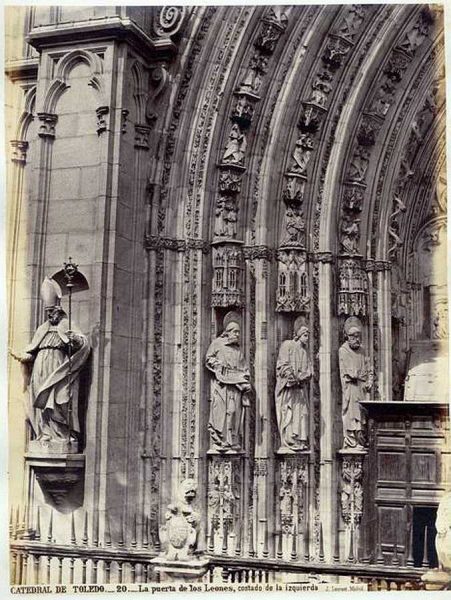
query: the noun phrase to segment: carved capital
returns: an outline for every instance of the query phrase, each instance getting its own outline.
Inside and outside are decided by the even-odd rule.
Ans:
[[[19,140],[13,140],[9,143],[11,144],[12,152],[11,160],[16,163],[24,165],[26,162],[28,146],[28,142]]]
[[[38,113],[38,118],[40,122],[38,133],[39,136],[43,138],[55,138],[55,128],[58,118],[57,114],[45,113]]]

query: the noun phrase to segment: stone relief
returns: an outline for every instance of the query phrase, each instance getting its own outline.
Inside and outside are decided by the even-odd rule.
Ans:
[[[217,201],[216,208],[216,216],[214,233],[215,237],[223,237],[232,239],[236,237],[237,219],[237,214],[238,210],[236,204],[236,199],[232,196],[220,196]]]
[[[415,24],[406,34],[404,38],[396,48],[404,52],[409,56],[413,57],[416,51],[423,43],[429,34],[430,27],[434,20],[433,12],[428,8],[424,8],[421,12],[420,17]]]
[[[360,401],[368,400],[373,378],[372,371],[368,358],[361,346],[362,325],[358,319],[350,318],[345,322],[345,332],[346,340],[339,349],[339,365],[342,393],[343,449],[350,449],[363,450],[366,444],[365,433],[365,426],[366,420],[364,410],[360,405]]]
[[[357,455],[353,456],[349,456],[343,457],[342,470],[341,501],[342,517],[347,527],[352,531],[360,524],[363,512],[363,488],[362,484],[363,476],[363,468],[361,456]]]
[[[284,244],[298,244],[305,247],[305,229],[306,225],[304,215],[302,208],[294,207],[288,207],[286,211],[285,228],[285,235],[282,242]]]
[[[338,276],[339,282],[338,305],[338,315],[345,315],[364,316],[367,312],[367,300],[368,290],[367,277],[358,260],[350,258],[345,258],[339,262]]]
[[[293,155],[293,161],[290,167],[290,171],[294,173],[305,175],[307,165],[309,161],[314,147],[312,138],[306,134],[301,134],[299,138],[296,142],[296,146]]]
[[[231,129],[222,160],[223,164],[229,164],[242,165],[244,162],[245,153],[247,145],[246,136],[240,129],[237,123],[234,123]]]
[[[193,506],[197,496],[197,485],[193,479],[186,479],[180,484],[178,492],[178,497],[176,501],[168,505],[165,517],[166,524],[160,528],[160,538],[163,549],[163,558],[169,561],[177,560],[182,561],[192,559],[197,547],[200,519],[200,514],[195,510]]]
[[[358,146],[355,151],[352,158],[348,169],[347,178],[351,181],[362,183],[364,182],[369,163],[370,154],[368,150],[364,147]]]
[[[78,437],[80,433],[80,426],[78,414],[78,392],[79,374],[89,355],[90,347],[87,338],[73,326],[69,327],[67,315],[60,305],[62,293],[56,281],[47,277],[41,287],[41,296],[44,303],[47,319],[36,331],[30,344],[20,354],[11,352],[12,356],[27,367],[28,393],[27,417],[34,434],[34,439],[30,441],[30,450],[53,454],[76,453],[78,449]]]
[[[354,218],[346,213],[342,216],[340,232],[340,251],[347,254],[356,254],[358,250],[360,235],[360,219]]]
[[[267,72],[269,59],[268,56],[264,56],[257,52],[256,51],[251,58],[245,75],[240,85],[238,92],[250,92],[256,95],[261,87],[263,75]]]
[[[276,300],[276,311],[281,312],[307,312],[310,307],[310,299],[308,280],[308,276],[306,266],[306,252],[297,248],[287,246],[280,248],[277,255],[278,263],[278,284]]]
[[[321,71],[323,72],[318,73],[312,83],[312,92],[309,101],[323,108],[325,108],[327,102],[328,96],[333,89],[331,83],[333,79],[332,75],[326,71]]]
[[[211,386],[211,402],[208,428],[210,435],[210,446],[209,453],[243,453],[243,435],[246,410],[250,405],[249,396],[252,389],[250,381],[250,373],[249,368],[240,348],[240,336],[241,332],[239,316],[234,313],[229,313],[224,320],[224,332],[210,344],[206,356],[206,366],[214,375]]]
[[[275,394],[277,421],[281,443],[278,453],[293,453],[300,450],[307,450],[309,446],[310,383],[313,372],[308,350],[309,344],[309,329],[303,324],[304,320],[299,319],[295,322],[293,339],[284,341],[279,350],[276,368],[276,376],[277,380]]]
[[[364,7],[357,5],[352,5],[347,11],[340,24],[337,30],[336,29],[336,34],[339,35],[352,42],[354,41],[354,37],[357,31],[362,23],[364,19],[365,13]]]
[[[212,306],[228,307],[229,306],[241,306],[243,301],[243,272],[243,256],[241,247],[238,242],[228,244],[224,242],[213,247],[213,272],[212,299]]]

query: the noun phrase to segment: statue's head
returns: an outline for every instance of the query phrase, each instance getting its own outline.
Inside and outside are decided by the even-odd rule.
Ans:
[[[229,344],[238,345],[240,341],[240,326],[238,322],[232,321],[231,320],[225,329],[224,334],[226,335]]]
[[[196,498],[197,494],[197,483],[192,479],[184,479],[180,485],[180,491],[179,496],[181,501],[185,502],[187,504],[192,504]]]
[[[357,327],[350,327],[347,333],[347,338],[349,346],[353,349],[356,350],[360,347],[361,343],[361,330]]]
[[[302,326],[295,327],[294,335],[294,339],[300,341],[303,345],[307,345],[308,344],[309,336],[309,329],[304,325],[300,325]]]
[[[47,318],[51,325],[55,326],[59,324],[62,319],[66,317],[66,313],[61,306],[52,306],[50,307],[46,307],[46,314]]]

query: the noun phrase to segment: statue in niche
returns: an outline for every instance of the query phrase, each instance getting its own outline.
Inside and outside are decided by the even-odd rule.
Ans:
[[[402,43],[397,47],[405,52],[410,56],[413,56],[417,48],[421,46],[426,38],[428,37],[430,25],[433,20],[433,16],[431,12],[426,9],[422,13],[421,17],[417,22],[412,29],[408,31]]]
[[[331,80],[332,82],[332,77],[327,71],[323,71],[317,75],[312,84],[312,92],[309,101],[323,108],[324,108],[327,102],[327,98],[332,89]]]
[[[370,154],[366,148],[362,146],[358,146],[354,154],[349,167],[348,174],[348,179],[352,181],[359,182],[364,182],[365,177],[369,162],[369,158]]]
[[[305,222],[302,209],[291,208],[287,208],[286,215],[286,235],[283,243],[290,243],[305,244]]]
[[[355,34],[364,19],[365,13],[363,7],[357,5],[353,5],[346,13],[338,29],[337,34],[351,41],[352,42]]]
[[[370,106],[370,112],[374,112],[380,116],[385,117],[393,101],[395,92],[395,87],[387,76],[382,86],[378,88],[372,102]]]
[[[166,525],[160,528],[160,538],[164,549],[163,558],[167,560],[188,560],[193,558],[197,548],[197,543],[200,524],[200,514],[194,509],[193,504],[197,496],[197,485],[193,479],[185,479],[180,485],[177,501],[169,504],[165,515]]]
[[[47,277],[41,286],[41,296],[44,302],[47,319],[36,331],[31,342],[24,352],[19,354],[11,352],[12,356],[28,367],[27,374],[29,395],[27,416],[35,437],[30,443],[30,449],[37,449],[49,453],[58,453],[77,452],[78,438],[80,431],[78,415],[78,392],[79,374],[89,355],[90,347],[87,338],[73,327],[69,330],[69,322],[60,304],[61,298],[61,289],[56,281]]]
[[[310,136],[306,134],[301,134],[299,138],[296,142],[296,146],[293,155],[293,162],[290,169],[293,173],[305,174],[307,165],[310,159],[313,149],[313,142]]]
[[[275,393],[277,421],[281,443],[279,453],[292,453],[302,450],[307,450],[309,446],[308,437],[309,428],[310,382],[313,373],[312,366],[308,353],[309,330],[303,323],[303,318],[298,318],[295,323],[293,339],[284,341],[280,348],[276,368],[276,374],[277,380]]]
[[[245,136],[241,131],[238,125],[236,123],[232,126],[223,156],[223,162],[227,164],[237,164],[239,165],[243,163],[247,144]]]
[[[350,254],[354,254],[358,251],[358,247],[360,235],[360,219],[354,219],[345,214],[344,214],[342,218],[341,227],[341,237],[340,242],[341,248],[344,253]]]
[[[257,51],[251,58],[249,64],[248,69],[240,87],[240,91],[246,91],[254,93],[258,92],[262,83],[262,76],[266,73],[268,65],[268,57],[260,54]]]
[[[238,314],[231,312],[224,319],[224,332],[210,344],[206,356],[206,367],[215,375],[212,382],[210,414],[208,427],[211,441],[210,453],[242,453],[242,441],[246,408],[250,406],[248,395],[251,391],[250,376],[250,371],[240,348],[240,319]]]
[[[344,442],[343,449],[363,450],[366,444],[364,428],[366,422],[364,410],[360,407],[359,401],[369,400],[369,393],[372,387],[372,372],[368,358],[361,347],[361,337],[362,327],[360,321],[355,317],[350,317],[345,324],[345,330],[346,340],[339,349],[339,366],[342,389],[342,414]]]
[[[236,235],[237,210],[234,198],[224,197],[220,196],[217,201],[215,229],[214,232],[215,236],[230,238],[234,238]]]

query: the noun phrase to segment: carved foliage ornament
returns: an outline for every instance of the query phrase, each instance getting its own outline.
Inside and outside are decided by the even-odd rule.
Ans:
[[[345,523],[352,529],[360,523],[363,510],[363,489],[362,485],[363,471],[363,457],[358,455],[351,457],[344,457],[342,465],[342,483],[341,500],[342,516]]]

